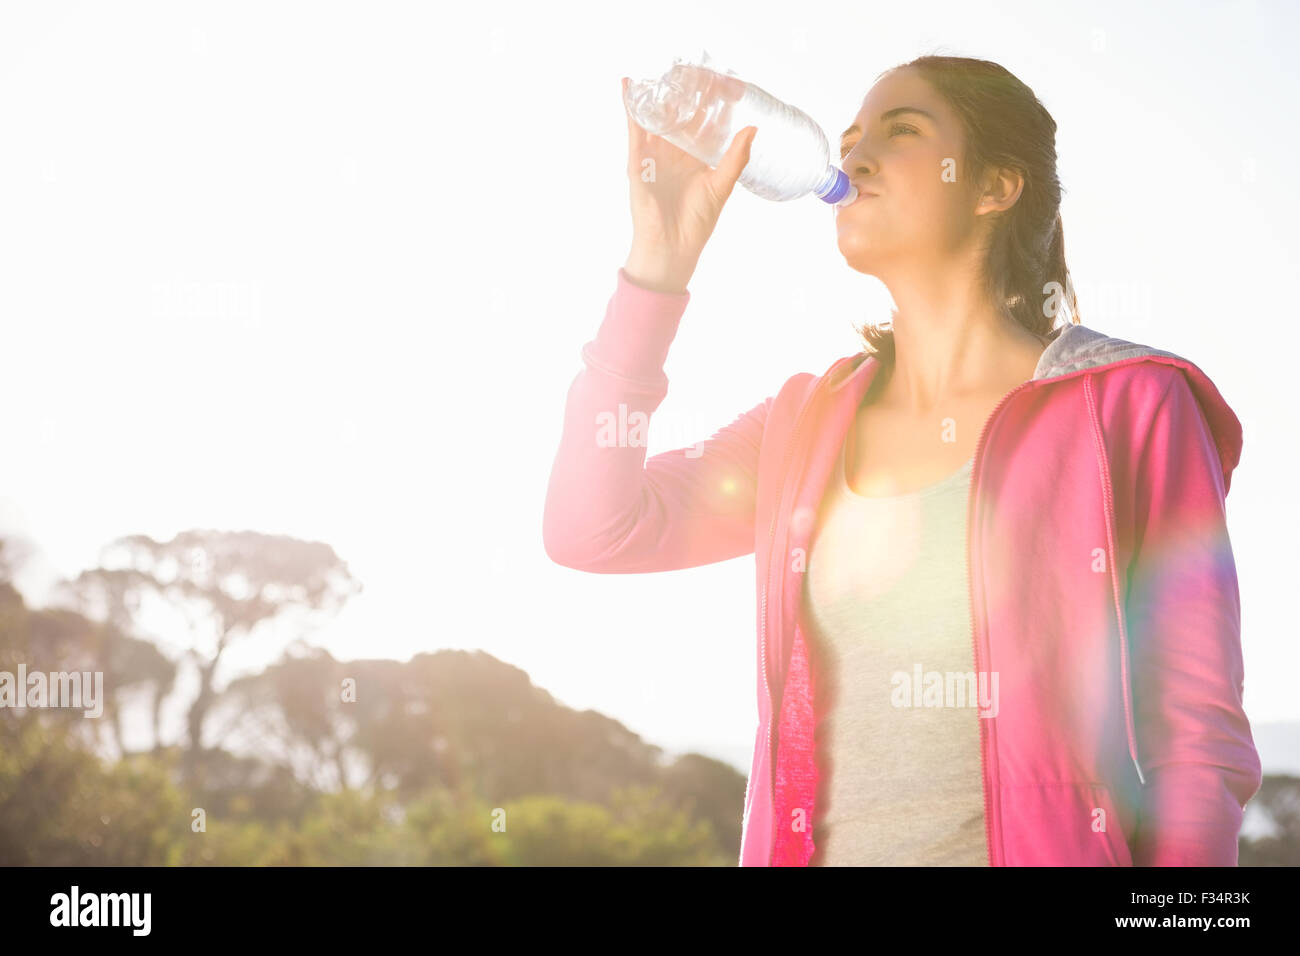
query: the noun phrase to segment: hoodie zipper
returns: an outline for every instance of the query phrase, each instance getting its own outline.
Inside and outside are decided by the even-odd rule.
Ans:
[[[979,715],[979,688],[980,661],[978,631],[973,598],[973,581],[971,573],[970,550],[975,515],[978,503],[975,494],[975,488],[979,472],[980,458],[989,431],[1001,409],[1012,396],[1033,383],[1032,379],[1017,386],[1005,394],[986,420],[977,441],[968,489],[968,513],[966,563],[972,646],[975,666],[977,717],[980,734],[980,751],[986,844],[989,866],[995,866],[992,835],[991,818],[989,812],[991,788],[989,781],[986,752],[987,744],[987,734],[984,717]]]
[[[790,463],[798,441],[799,431],[807,412],[818,401],[821,382],[799,412],[787,447],[769,530],[767,573],[764,580],[761,602],[760,651],[764,687],[768,697],[769,707],[765,744],[768,753],[770,774],[768,784],[772,807],[772,817],[768,861],[767,865],[771,867],[776,845],[775,780],[776,759],[771,747],[772,723],[778,718],[779,708],[772,700],[766,665],[767,596],[772,574],[772,549],[774,542],[776,524],[783,504],[783,494]],[[833,366],[823,378],[822,382],[829,380],[845,359]]]

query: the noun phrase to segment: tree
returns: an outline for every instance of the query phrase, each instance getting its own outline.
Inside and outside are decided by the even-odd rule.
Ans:
[[[185,619],[183,652],[197,668],[200,687],[187,713],[182,771],[186,780],[199,787],[205,752],[204,724],[216,698],[215,675],[224,653],[235,642],[263,632],[274,623],[290,626],[287,619],[298,616],[297,626],[306,627],[311,618],[337,613],[350,598],[362,588],[329,544],[245,531],[235,533],[194,528],[162,543],[144,535],[127,536],[110,543],[101,557],[101,567],[86,571],[67,584],[64,592],[84,609],[125,630],[141,629],[139,620],[148,601],[158,601]]]
[[[1300,863],[1300,778],[1290,774],[1266,775],[1257,794],[1251,800],[1247,810],[1263,815],[1268,824],[1269,834],[1252,839],[1242,838],[1239,859],[1239,866],[1294,866]]]

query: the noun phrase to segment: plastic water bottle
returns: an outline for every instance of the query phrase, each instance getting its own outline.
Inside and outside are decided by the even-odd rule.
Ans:
[[[826,133],[808,114],[783,102],[752,83],[745,82],[729,70],[721,72],[711,67],[706,49],[696,62],[678,57],[669,71],[657,80],[629,83],[624,99],[629,113],[640,126],[716,169],[736,132],[750,125],[757,127],[748,162],[737,181],[759,197],[784,202],[810,194],[838,207],[855,201],[858,192],[843,171],[830,162],[831,152]]]

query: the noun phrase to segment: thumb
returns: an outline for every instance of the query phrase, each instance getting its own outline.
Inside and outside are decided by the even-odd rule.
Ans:
[[[750,159],[752,143],[757,131],[757,126],[748,126],[739,131],[734,137],[715,172],[715,183],[719,194],[725,199],[730,193]]]

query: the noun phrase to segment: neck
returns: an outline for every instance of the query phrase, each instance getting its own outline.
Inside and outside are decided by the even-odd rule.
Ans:
[[[894,295],[898,307],[893,320],[895,356],[884,385],[885,402],[901,410],[922,416],[952,401],[992,392],[1002,392],[1030,378],[1048,342],[1004,315],[971,288],[955,289],[932,285],[917,288],[902,299]]]

